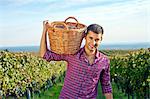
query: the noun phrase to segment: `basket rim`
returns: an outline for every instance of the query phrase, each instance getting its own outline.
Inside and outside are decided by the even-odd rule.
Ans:
[[[51,30],[56,31],[54,30],[65,31],[67,32],[68,30],[68,32],[73,31],[82,32],[86,30],[86,27],[79,29],[67,29],[69,30],[65,29],[59,28],[48,27],[48,31]]]
[[[78,23],[73,22],[69,22],[61,21],[54,21],[50,23],[51,28],[52,26],[52,24],[55,23],[62,23],[66,24],[66,25],[70,23],[72,24],[76,24]],[[79,25],[82,25],[84,27],[82,28],[87,27],[86,25],[78,22]]]
[[[77,28],[75,29],[73,28],[69,29],[71,28],[66,29],[62,28],[57,28],[52,26],[53,23],[62,23],[62,22],[67,25],[67,24],[71,23],[72,24],[77,24],[75,22],[68,22],[64,23],[64,21],[55,21],[53,22],[52,22],[50,26],[49,25],[48,30],[54,30],[67,31],[75,31],[80,32],[86,30],[87,26],[81,23],[78,23],[78,24],[84,26],[82,27]]]

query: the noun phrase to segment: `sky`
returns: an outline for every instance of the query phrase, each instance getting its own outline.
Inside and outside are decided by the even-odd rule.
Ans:
[[[79,22],[80,23],[87,25],[87,26],[91,24],[96,23],[100,25],[104,28],[104,35],[103,39],[102,44],[135,43],[144,42],[150,42],[150,0],[0,0],[0,47],[11,46],[39,46],[42,33],[43,25],[43,21],[48,19],[50,23],[54,21],[64,21],[67,17],[72,16],[74,16]]]

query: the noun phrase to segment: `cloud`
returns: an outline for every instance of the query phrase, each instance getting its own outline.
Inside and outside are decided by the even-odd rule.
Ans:
[[[1,0],[1,6],[19,6],[28,5],[36,3],[42,4],[43,2],[43,4],[46,3],[50,3],[57,2],[57,0]]]

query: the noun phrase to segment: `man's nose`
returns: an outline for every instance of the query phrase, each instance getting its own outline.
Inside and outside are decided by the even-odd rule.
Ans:
[[[97,43],[94,41],[93,44],[94,45]]]
[[[91,44],[94,45],[95,43],[94,39],[93,41],[92,39]]]

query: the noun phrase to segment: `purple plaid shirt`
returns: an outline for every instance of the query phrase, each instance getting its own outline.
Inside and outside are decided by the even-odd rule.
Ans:
[[[59,55],[51,51],[47,51],[44,56],[43,58],[47,60],[47,61],[56,60],[54,61],[64,60],[68,62],[65,79],[64,81],[64,85],[61,91],[59,99],[96,99],[97,93],[98,82],[99,80],[101,81],[102,91],[104,93],[111,93],[112,91],[110,80],[110,70],[109,59],[103,54],[97,51],[95,59],[93,64],[91,66],[89,63],[86,57],[85,56],[85,52],[84,48],[82,48],[74,55]]]

